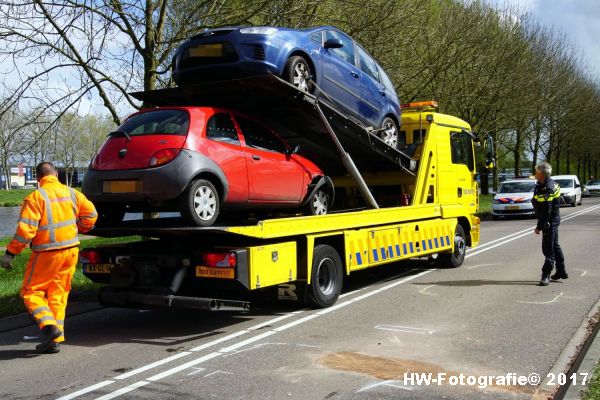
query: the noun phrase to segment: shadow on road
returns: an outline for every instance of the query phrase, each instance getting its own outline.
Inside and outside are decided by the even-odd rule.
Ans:
[[[33,349],[29,350],[0,350],[0,361],[10,360],[22,358],[35,358],[41,355],[36,353]]]

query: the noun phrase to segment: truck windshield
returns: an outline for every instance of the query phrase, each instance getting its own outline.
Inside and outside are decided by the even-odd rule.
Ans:
[[[533,192],[535,187],[535,182],[531,181],[524,182],[506,182],[502,184],[500,188],[499,193],[522,193]]]
[[[112,137],[123,136],[156,135],[154,134],[169,135],[176,135],[187,136],[189,125],[189,116],[187,112],[182,110],[156,110],[137,114],[126,120],[116,131],[109,134]]]

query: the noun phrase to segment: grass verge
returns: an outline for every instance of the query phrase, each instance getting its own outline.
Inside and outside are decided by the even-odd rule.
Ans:
[[[13,190],[0,190],[0,207],[7,207],[18,206],[22,205],[24,198],[34,190],[32,189],[15,189]]]
[[[582,400],[596,400],[600,399],[600,363],[598,363],[593,371],[593,375],[589,383],[587,388],[583,394]]]
[[[24,305],[19,295],[25,269],[31,253],[31,249],[26,249],[13,260],[13,269],[9,271],[4,270],[0,268],[0,317],[16,314],[25,311]],[[101,285],[92,282],[84,276],[80,265],[78,265],[72,282],[72,292],[92,292],[97,290]],[[123,243],[140,240],[140,236],[128,236],[117,238],[98,238],[83,240],[80,247],[87,248],[110,244]],[[9,239],[3,237],[0,241],[0,245],[5,246]]]

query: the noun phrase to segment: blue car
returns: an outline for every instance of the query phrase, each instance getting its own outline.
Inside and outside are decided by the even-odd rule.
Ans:
[[[382,68],[357,42],[335,27],[322,26],[308,29],[293,29],[274,27],[231,27],[207,30],[187,40],[176,50],[172,66],[173,78],[178,85],[268,74],[277,75],[304,91],[310,92],[331,103],[353,117],[364,126],[373,128],[384,142],[393,147],[397,147],[400,116],[400,104],[392,83]]]

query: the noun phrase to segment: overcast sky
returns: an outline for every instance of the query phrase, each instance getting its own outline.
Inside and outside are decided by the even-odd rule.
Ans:
[[[583,56],[591,72],[600,80],[600,0],[489,0],[492,4],[496,4],[501,7],[507,4],[513,6],[519,7],[521,10],[531,12],[542,25],[549,28],[554,27],[563,32]]]

